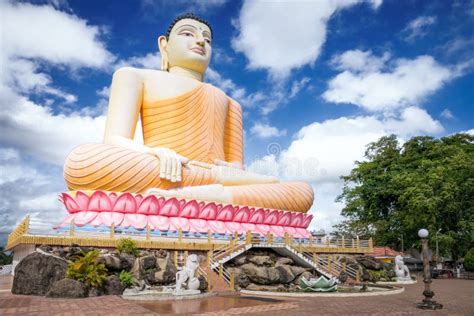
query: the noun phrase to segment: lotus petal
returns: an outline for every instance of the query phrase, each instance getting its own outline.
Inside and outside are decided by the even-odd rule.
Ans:
[[[224,224],[226,228],[226,232],[230,234],[234,234],[236,231],[238,234],[242,234],[244,232],[240,224],[240,223],[233,222],[227,221],[229,222],[224,222]]]
[[[168,231],[170,226],[169,219],[168,217],[159,215],[155,216],[151,215],[152,216],[148,216],[148,220],[150,224],[151,223],[155,229],[157,229],[161,231]]]
[[[87,210],[90,211],[108,211],[108,212],[112,211],[112,205],[110,200],[106,194],[102,191],[95,191],[90,198]]]
[[[159,203],[157,198],[153,195],[149,195],[142,200],[138,208],[138,209],[137,213],[149,215],[158,215],[159,213]]]
[[[310,224],[313,218],[313,215],[305,215],[305,218],[302,225],[303,228],[307,228]]]
[[[255,230],[255,224],[247,223],[241,223],[241,226],[245,232],[250,231],[250,232],[254,232]]]
[[[248,207],[243,207],[241,208],[235,212],[233,220],[235,222],[241,222],[245,223],[249,221],[250,215],[250,211]]]
[[[275,236],[279,237],[283,237],[285,233],[284,227],[275,225],[271,225],[273,226],[270,226],[270,230]]]
[[[113,192],[110,192],[108,195],[110,201],[112,205],[114,205],[116,201],[118,196],[117,197],[117,193]]]
[[[148,220],[146,215],[140,214],[125,214],[125,220],[133,227],[140,230],[145,228],[148,223]]]
[[[250,217],[249,222],[251,223],[258,224],[263,223],[265,216],[265,214],[264,209],[260,208],[260,209],[255,210],[251,216]]]
[[[257,224],[256,227],[256,231],[262,235],[267,235],[270,230],[270,226],[268,225],[261,224]]]
[[[173,217],[172,217],[168,220],[170,220],[170,230],[174,230],[178,231],[180,227],[184,233],[190,230],[190,224],[188,219],[187,218]]]
[[[95,227],[97,227],[101,225],[102,223],[101,218],[98,216],[93,219],[93,220],[89,222],[89,225],[91,225]],[[105,213],[103,212],[99,212],[99,214],[101,213]]]
[[[269,225],[276,225],[278,220],[278,217],[279,215],[277,210],[272,210],[268,212],[264,219],[263,223]]]
[[[130,223],[128,221],[127,217],[125,215],[127,214],[124,214],[124,216],[123,220],[121,224],[116,226],[117,227],[119,226],[123,228],[127,228],[130,227]]]
[[[284,227],[285,234],[286,233],[290,235],[290,236],[294,236],[296,232],[295,228],[288,226]]]
[[[220,234],[224,234],[226,230],[226,228],[223,222],[219,221],[212,220],[208,220],[208,223],[212,232],[218,233]]]
[[[65,226],[71,223],[72,219],[73,220],[75,216],[75,214],[68,214],[59,225],[57,225],[58,228],[61,227]]]
[[[75,212],[83,211],[78,204],[70,195],[66,193],[62,193],[62,201],[66,208],[69,213],[77,213]]]
[[[122,193],[118,198],[112,210],[115,212],[130,213],[135,213],[137,210],[137,205],[134,197],[129,193]]]
[[[292,227],[301,227],[301,226],[303,222],[303,214],[301,213],[292,213],[290,225]]]
[[[89,196],[81,191],[76,191],[75,200],[78,205],[80,210],[83,211],[87,211],[88,206],[90,198],[89,197]]]
[[[170,198],[164,203],[159,212],[159,215],[171,217],[175,217],[178,216],[179,212],[179,205],[180,205],[179,201],[175,198]]]
[[[198,215],[198,219],[212,220],[216,218],[217,212],[217,206],[214,202],[210,202],[212,203],[207,204]]]
[[[304,238],[308,238],[312,235],[304,228],[295,228],[296,232],[296,235],[299,237]]]
[[[232,205],[227,205],[221,209],[218,213],[216,217],[216,220],[225,221],[232,221],[234,214],[235,209],[234,208]]]
[[[83,211],[75,214],[74,220],[74,224],[78,226],[82,226],[89,223],[90,222],[96,218],[99,213],[98,212],[88,211]]]
[[[103,224],[109,227],[113,224],[116,226],[120,226],[124,219],[125,214],[123,213],[109,212],[100,212],[98,216]]]
[[[190,231],[205,233],[206,233],[211,229],[207,221],[208,220],[198,219],[191,219],[189,220],[190,224]]]
[[[143,200],[143,196],[140,194],[137,194],[135,195],[134,196],[137,207],[138,206],[140,205],[142,200]]]
[[[198,203],[194,200],[191,200],[184,206],[180,212],[179,216],[181,217],[190,218],[197,218],[197,217],[199,213],[199,207]]]
[[[277,225],[282,226],[286,226],[290,225],[291,221],[291,213],[289,212],[283,212],[278,220]]]

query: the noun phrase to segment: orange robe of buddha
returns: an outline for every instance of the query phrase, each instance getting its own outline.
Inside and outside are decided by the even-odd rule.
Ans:
[[[190,160],[213,164],[215,159],[232,162],[237,161],[243,163],[243,135],[242,112],[240,105],[210,84],[201,84],[196,88],[180,96],[154,102],[146,102],[145,96],[141,109],[141,118],[145,145],[149,147],[165,147],[171,149]],[[160,162],[158,157],[152,154],[139,152],[119,146],[106,144],[87,144],[78,147],[67,157],[64,168],[65,181],[70,190],[97,190],[142,193],[151,188],[169,189],[180,187],[215,184],[216,180],[210,168],[193,165],[184,166],[181,182],[172,182],[159,177]],[[314,196],[311,186],[301,182],[284,182],[280,183],[227,186],[232,192],[234,204],[294,211],[307,212],[312,204]]]

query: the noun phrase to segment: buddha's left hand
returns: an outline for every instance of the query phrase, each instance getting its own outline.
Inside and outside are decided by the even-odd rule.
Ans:
[[[227,162],[219,159],[215,159],[214,162],[215,165],[220,166],[228,167],[242,170],[244,169],[242,164],[241,163],[236,161],[234,162]]]

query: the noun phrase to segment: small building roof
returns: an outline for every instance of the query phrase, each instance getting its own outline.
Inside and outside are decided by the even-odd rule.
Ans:
[[[403,256],[404,255],[400,252],[394,250],[389,247],[373,247],[374,251],[372,253],[368,253],[366,254],[367,256],[380,257],[394,257],[398,255],[399,255]]]

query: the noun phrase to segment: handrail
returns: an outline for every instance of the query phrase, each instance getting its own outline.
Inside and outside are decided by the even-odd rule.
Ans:
[[[73,223],[59,226],[34,217],[27,216],[12,232],[8,238],[7,249],[10,249],[19,243],[47,242],[53,245],[64,245],[69,243],[66,239],[76,242],[85,243],[95,246],[113,245],[115,240],[122,237],[131,237],[143,244],[140,240],[153,241],[153,246],[159,247],[156,243],[163,243],[163,248],[169,244],[177,244],[172,249],[182,249],[188,245],[193,249],[204,249],[214,251],[214,255],[218,256],[232,250],[235,246],[244,244],[249,245],[261,245],[265,244],[278,245],[290,243],[297,248],[302,247],[309,248],[309,252],[346,253],[368,253],[373,252],[373,239],[363,240],[357,238],[349,239],[341,238],[337,239],[323,238],[294,238],[287,235],[283,237],[276,237],[271,233],[257,236],[249,231],[245,234],[221,235],[209,232],[206,234],[202,233],[178,232],[163,232],[151,229],[148,225],[143,231],[130,228],[116,227],[93,228],[88,226],[78,226]]]

